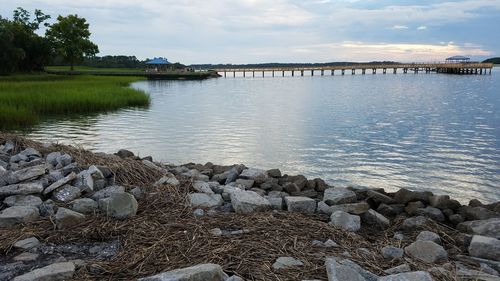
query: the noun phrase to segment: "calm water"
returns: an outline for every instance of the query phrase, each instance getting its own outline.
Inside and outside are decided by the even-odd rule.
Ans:
[[[189,162],[227,164],[239,163],[262,168],[280,168],[283,172],[323,178],[335,185],[349,185],[385,188],[391,190],[399,188],[425,189],[440,193],[448,193],[463,201],[475,198],[486,201],[500,200],[500,70],[495,68],[492,76],[457,76],[438,74],[403,74],[308,77],[222,78],[203,81],[149,81],[135,83],[133,87],[144,90],[152,96],[152,106],[148,109],[128,109],[109,114],[95,115],[72,119],[48,121],[27,133],[32,138],[79,145],[95,151],[114,152],[121,148],[129,149],[142,156],[152,155],[155,159],[177,164]]]

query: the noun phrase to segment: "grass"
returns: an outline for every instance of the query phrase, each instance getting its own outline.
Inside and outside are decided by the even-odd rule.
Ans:
[[[127,87],[132,82],[137,81],[144,78],[135,77],[92,76],[88,75],[68,76],[44,74],[36,75],[16,75],[0,77],[0,129],[17,129],[36,124],[45,118],[49,117],[76,114],[102,112],[114,110],[125,107],[142,106],[147,106],[150,102],[149,96],[143,92]]]
[[[74,71],[84,72],[88,71],[89,72],[144,72],[144,69],[138,68],[99,68],[83,66],[74,66]],[[44,70],[51,71],[70,71],[70,67],[68,66],[49,66],[44,68],[46,69]]]

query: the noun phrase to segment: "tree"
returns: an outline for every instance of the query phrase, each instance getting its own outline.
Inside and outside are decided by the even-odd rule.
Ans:
[[[98,46],[89,40],[91,34],[89,30],[89,24],[87,23],[85,18],[81,18],[76,15],[68,15],[68,17],[58,16],[57,23],[50,26],[46,33],[47,38],[52,42],[55,52],[62,56],[66,62],[70,64],[72,71],[75,64],[83,61],[84,57],[88,56],[92,56],[99,53]]]

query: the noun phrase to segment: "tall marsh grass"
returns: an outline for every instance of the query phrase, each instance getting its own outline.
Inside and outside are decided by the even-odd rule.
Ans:
[[[143,79],[138,77],[82,76],[66,76],[42,74],[38,75],[19,75],[0,77],[0,129],[21,128],[35,124],[44,118],[53,116],[110,111],[125,107],[146,106],[150,103],[149,96],[143,92],[128,87],[129,83]]]

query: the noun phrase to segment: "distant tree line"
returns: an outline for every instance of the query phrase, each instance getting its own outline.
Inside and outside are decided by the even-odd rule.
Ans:
[[[131,68],[144,69],[146,66],[146,62],[151,59],[140,60],[135,56],[115,55],[117,56],[108,55],[103,57],[98,56],[86,57],[83,60],[79,65],[95,68]],[[68,62],[65,62],[63,58],[58,56],[51,61],[50,65],[63,66],[69,66]],[[187,67],[179,62],[171,64],[173,68],[181,69]]]
[[[291,67],[318,67],[339,66],[361,64],[396,64],[399,62],[389,61],[375,61],[371,62],[362,63],[352,62],[338,62],[316,63],[271,63],[249,64],[194,64],[189,66],[196,69],[201,69],[206,70],[204,69],[225,68],[229,69],[246,68],[268,68]]]
[[[483,61],[483,62],[488,63],[500,64],[500,57],[493,57],[495,58],[490,58]]]
[[[58,56],[67,63],[72,66],[80,62],[86,57],[95,55],[98,51],[98,47],[89,40],[90,34],[89,29],[89,25],[84,18],[81,18],[76,15],[62,16],[58,16],[56,23],[50,24],[45,22],[52,17],[44,14],[41,10],[35,10],[33,16],[26,10],[19,7],[13,13],[12,19],[8,19],[0,16],[0,74],[8,74],[18,72],[29,72],[42,70],[45,65],[49,64],[54,56]],[[47,28],[44,36],[36,34],[41,25]]]

